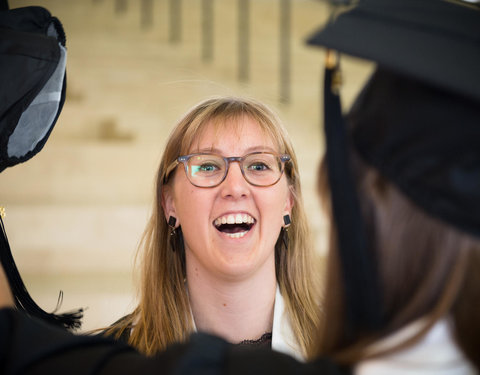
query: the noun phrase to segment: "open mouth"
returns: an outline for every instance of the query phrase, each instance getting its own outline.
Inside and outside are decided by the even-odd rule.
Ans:
[[[244,236],[254,226],[255,222],[254,218],[247,214],[231,214],[222,216],[214,220],[214,225],[216,229],[232,238],[239,238]]]

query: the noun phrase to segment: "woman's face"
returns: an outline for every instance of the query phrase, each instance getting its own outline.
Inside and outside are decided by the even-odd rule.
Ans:
[[[274,273],[274,247],[283,223],[283,214],[292,212],[293,198],[284,173],[281,178],[275,185],[267,187],[259,187],[251,185],[244,179],[238,162],[232,162],[230,166],[226,178],[220,185],[210,188],[202,188],[192,185],[187,178],[183,166],[178,165],[171,186],[165,187],[163,200],[166,216],[176,216],[177,224],[181,225],[184,237],[186,255],[187,269],[200,274],[229,279],[246,278],[261,270]],[[239,119],[229,120],[215,128],[212,124],[207,124],[204,130],[188,152],[212,152],[226,157],[241,156],[257,151],[279,152],[274,143],[261,129],[255,120],[244,117]],[[228,229],[218,226],[222,221],[227,222],[240,220],[252,224],[246,234],[240,235],[234,233],[246,231],[231,225]]]

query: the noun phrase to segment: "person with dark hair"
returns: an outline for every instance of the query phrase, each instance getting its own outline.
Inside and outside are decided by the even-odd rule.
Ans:
[[[320,192],[325,197],[331,196],[331,204],[326,207],[332,220],[324,318],[318,341],[317,354],[327,356],[361,374],[472,374],[480,371],[480,303],[480,91],[480,8],[464,2],[401,0],[364,0],[352,10],[343,14],[309,39],[309,43],[329,48],[325,85],[325,124],[327,151],[319,176]],[[338,93],[339,62],[334,50],[377,62],[376,68],[343,122]]]

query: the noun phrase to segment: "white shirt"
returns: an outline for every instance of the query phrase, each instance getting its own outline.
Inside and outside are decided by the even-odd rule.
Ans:
[[[272,349],[292,356],[300,361],[306,361],[296,340],[291,327],[290,321],[286,312],[283,298],[281,295],[279,286],[277,285],[274,306],[273,324],[272,331]],[[193,317],[193,313],[191,313],[192,319],[193,319],[194,331],[197,331],[196,325]]]
[[[382,375],[386,374],[393,375],[405,374],[412,375],[466,375],[477,374],[475,368],[470,364],[456,344],[452,336],[451,328],[447,319],[442,319],[435,324],[421,340],[414,345],[394,353],[368,360],[363,361],[356,365],[354,371],[354,375]],[[420,330],[425,322],[422,320],[418,320],[375,344],[370,348],[374,351],[391,347],[400,342],[412,336]]]
[[[275,300],[273,321],[272,334],[272,349],[292,356],[301,361],[306,361],[297,342],[293,333],[287,313],[285,310],[285,304],[278,285],[277,286]]]

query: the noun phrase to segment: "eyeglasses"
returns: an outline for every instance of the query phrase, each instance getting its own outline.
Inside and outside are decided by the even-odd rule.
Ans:
[[[285,163],[291,160],[290,155],[284,154],[277,154],[266,152],[254,152],[241,157],[224,157],[220,155],[207,153],[197,153],[178,157],[167,170],[166,176],[164,180],[166,182],[169,174],[179,163],[183,163],[186,175],[188,179],[194,186],[201,187],[215,187],[222,183],[225,179],[229,169],[230,163],[235,162],[239,163],[242,174],[246,181],[252,185],[265,187],[274,185],[279,181],[283,173]]]

